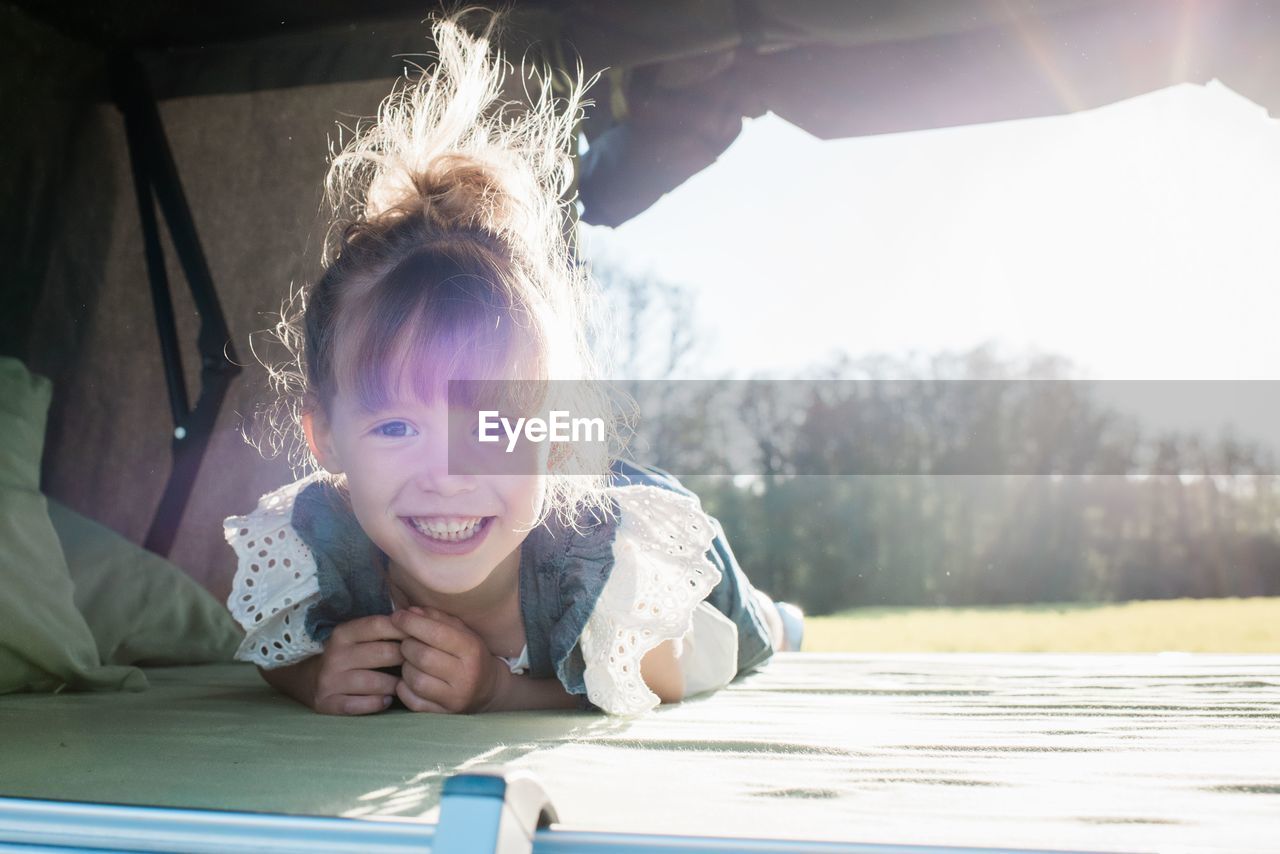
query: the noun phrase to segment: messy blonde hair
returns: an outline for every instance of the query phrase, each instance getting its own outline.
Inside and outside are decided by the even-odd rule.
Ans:
[[[301,434],[301,415],[319,410],[327,415],[340,388],[371,411],[388,402],[408,365],[414,391],[423,401],[438,397],[453,377],[532,381],[543,392],[555,386],[557,408],[608,414],[607,398],[599,381],[603,366],[588,346],[597,309],[585,269],[575,263],[566,238],[572,165],[569,155],[583,104],[581,72],[556,96],[548,72],[532,75],[535,91],[524,105],[502,100],[506,63],[490,46],[496,19],[491,16],[483,33],[475,37],[462,28],[456,15],[432,24],[437,60],[432,67],[400,79],[368,127],[357,126],[352,140],[332,157],[325,187],[336,217],[326,242],[323,274],[313,285],[287,298],[274,334],[292,356],[282,365],[267,367],[277,399],[271,421],[277,428],[268,441],[276,452],[292,443],[291,464],[314,471],[321,469]],[[575,527],[582,509],[613,515],[605,492],[612,449],[573,443],[548,476],[543,518],[557,510],[563,523]],[[617,423],[610,417],[606,446],[617,441]]]

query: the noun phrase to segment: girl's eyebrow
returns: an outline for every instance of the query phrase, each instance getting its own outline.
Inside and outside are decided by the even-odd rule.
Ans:
[[[359,422],[371,421],[394,413],[398,409],[402,408],[397,401],[389,401],[381,405],[369,406],[362,402],[355,403],[352,409],[355,420]]]
[[[381,400],[369,401],[360,396],[353,395],[354,411],[362,415],[375,415],[384,414],[391,411],[408,409],[412,406],[412,402],[396,397],[385,397]]]
[[[354,409],[358,417],[367,418],[383,416],[389,414],[398,414],[405,418],[412,410],[427,405],[415,400],[408,401],[399,399],[391,399],[379,405],[368,406],[362,401],[356,402]]]

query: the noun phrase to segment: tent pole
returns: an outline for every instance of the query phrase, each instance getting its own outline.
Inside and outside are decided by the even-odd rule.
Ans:
[[[171,472],[143,546],[164,556],[170,551],[229,385],[240,371],[221,307],[156,104],[141,64],[130,54],[113,63],[114,96],[124,118],[145,249],[146,260],[173,421]],[[155,205],[159,204],[201,321],[196,345],[201,358],[201,389],[194,410],[189,405]]]

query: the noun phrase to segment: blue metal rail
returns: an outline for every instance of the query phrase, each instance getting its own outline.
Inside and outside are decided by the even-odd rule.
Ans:
[[[438,824],[130,806],[0,797],[0,852],[106,851],[111,852],[190,852],[194,854],[219,854],[230,851],[311,854],[529,854],[585,854],[589,852],[624,852],[628,854],[672,854],[676,852],[778,854],[944,854],[1012,854],[1030,849],[961,848],[792,840],[673,836],[551,830],[557,815],[539,782],[526,772],[495,768],[454,776],[445,783]]]

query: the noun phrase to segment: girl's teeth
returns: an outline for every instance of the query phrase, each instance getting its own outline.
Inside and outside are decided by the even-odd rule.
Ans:
[[[446,541],[458,541],[468,539],[475,534],[484,518],[477,518],[464,522],[456,521],[428,524],[419,519],[413,519],[414,526],[423,534],[430,537]]]

